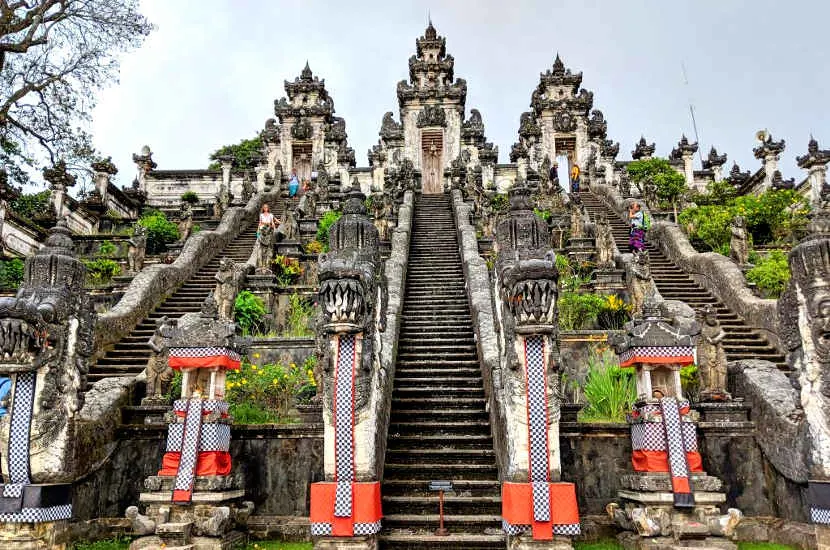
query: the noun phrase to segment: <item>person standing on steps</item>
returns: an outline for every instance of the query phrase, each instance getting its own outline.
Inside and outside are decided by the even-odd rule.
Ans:
[[[570,171],[571,179],[571,190],[573,194],[579,193],[580,179],[580,169],[577,164],[573,164],[571,168],[571,173]]]
[[[300,186],[300,182],[298,177],[296,168],[292,168],[291,175],[288,184],[289,197],[294,197],[297,193]]]
[[[629,246],[631,253],[638,253],[644,251],[646,244],[646,229],[645,225],[644,214],[639,203],[634,200],[629,207],[628,216],[630,227]]]
[[[280,222],[271,212],[268,204],[263,204],[261,210],[259,217],[257,232],[257,237],[259,237],[259,230],[264,226],[269,226],[273,229],[276,230]]]
[[[550,169],[549,174],[549,179],[551,186],[555,187],[559,187],[558,163],[554,161]]]

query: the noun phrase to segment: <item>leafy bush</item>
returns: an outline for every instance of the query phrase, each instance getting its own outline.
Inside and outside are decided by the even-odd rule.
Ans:
[[[699,386],[698,369],[697,365],[691,364],[680,369],[681,389],[684,396],[694,402],[698,401],[699,393]]]
[[[559,285],[562,290],[568,292],[576,292],[582,287],[590,283],[591,279],[591,272],[594,266],[589,262],[582,264],[574,265],[567,256],[561,254],[556,256],[555,262],[559,276]]]
[[[790,273],[787,256],[781,250],[774,250],[769,252],[767,256],[760,258],[755,266],[747,272],[746,279],[750,282],[755,284],[761,292],[764,297],[777,299],[785,289],[790,278]]]
[[[158,254],[166,251],[166,245],[177,241],[179,237],[178,226],[174,223],[168,220],[164,212],[153,210],[146,213],[139,219],[138,223],[147,229],[147,238],[146,249],[148,254]]]
[[[506,212],[509,208],[509,199],[507,194],[496,193],[492,196],[491,201],[491,206],[495,212]]]
[[[260,155],[264,145],[260,136],[257,136],[251,139],[243,139],[237,144],[227,145],[220,148],[210,155],[210,158],[213,162],[208,167],[209,170],[221,170],[220,157],[228,155],[233,157],[232,164],[234,168],[242,170],[252,170],[257,166],[253,158]]]
[[[699,206],[714,205],[725,205],[737,196],[737,192],[734,186],[726,180],[708,182],[706,187],[706,191],[703,193],[693,191],[689,193],[689,200]]]
[[[111,259],[105,258],[99,258],[92,260],[82,260],[86,267],[86,283],[93,286],[98,286],[108,284],[113,277],[121,274],[121,267],[119,263]]]
[[[318,254],[327,250],[327,245],[315,239],[306,244],[304,248],[307,254]]]
[[[737,197],[722,205],[705,205],[686,209],[679,215],[679,222],[685,229],[691,241],[698,246],[703,245],[709,250],[724,251],[728,250],[731,235],[730,222],[737,214],[744,217],[753,243],[761,245],[794,241],[796,234],[806,226],[809,209],[806,199],[795,190],[771,190],[757,195],[748,195]]]
[[[299,260],[295,258],[291,258],[284,255],[277,255],[272,262],[273,266],[273,271],[276,277],[277,283],[281,288],[292,284],[302,275],[303,270]]]
[[[605,297],[605,302],[597,317],[599,328],[607,330],[620,330],[630,318],[632,306],[616,295],[609,295]]]
[[[286,330],[284,336],[293,337],[301,337],[313,335],[313,331],[309,327],[310,321],[315,313],[314,305],[306,298],[296,293],[289,296],[289,306],[286,315]]]
[[[563,330],[578,330],[590,328],[596,321],[599,314],[606,305],[606,301],[603,296],[595,294],[580,294],[573,292],[563,292],[558,299],[559,319],[559,327]]]
[[[342,211],[333,210],[325,212],[318,222],[318,227],[315,239],[324,245],[325,251],[328,251],[329,231],[332,225],[339,220],[342,215]]]
[[[118,536],[118,537],[97,541],[96,542],[80,541],[74,542],[69,545],[69,550],[128,550],[130,543],[130,539],[127,537]]]
[[[254,334],[262,331],[263,327],[263,321],[266,311],[263,300],[249,291],[243,290],[238,293],[234,306],[234,319],[241,331],[243,336]]]
[[[632,161],[626,167],[631,180],[642,191],[646,182],[650,180],[656,185],[657,198],[673,205],[675,204],[686,188],[686,184],[684,176],[676,171],[666,159],[655,157]]]
[[[189,204],[194,205],[199,202],[199,197],[195,192],[191,191],[186,191],[181,195],[180,200],[183,202],[191,203]]]
[[[98,251],[101,256],[110,257],[114,255],[117,250],[117,246],[112,241],[106,240],[99,245],[99,251]]]
[[[46,190],[41,192],[32,194],[22,194],[15,198],[11,203],[11,209],[17,214],[25,218],[32,220],[52,213],[50,202],[51,191]]]
[[[534,214],[541,219],[546,222],[548,222],[549,221],[552,214],[550,210],[541,210],[537,208],[534,208]]]
[[[617,358],[612,352],[606,351],[600,354],[591,352],[588,358],[589,369],[583,389],[587,405],[580,411],[579,420],[585,422],[624,422],[626,414],[630,411],[636,399],[636,384],[633,369],[623,369],[619,367]]]
[[[313,375],[315,360],[312,356],[299,366],[293,362],[288,364],[272,363],[259,366],[244,360],[239,371],[229,373],[227,380],[227,400],[231,406],[231,413],[237,423],[259,423],[282,422],[290,420],[289,413],[298,397],[315,393],[316,384]]]
[[[24,261],[19,258],[12,258],[14,259],[0,260],[0,288],[7,289],[17,289],[22,281],[24,276]]]

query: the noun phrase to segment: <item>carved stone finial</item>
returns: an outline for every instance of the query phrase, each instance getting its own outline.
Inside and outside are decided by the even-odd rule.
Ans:
[[[98,172],[107,174],[114,175],[118,173],[117,167],[113,164],[111,155],[107,157],[91,162],[90,166],[94,172]]]
[[[759,146],[754,148],[753,151],[755,158],[763,160],[771,157],[778,161],[780,155],[785,149],[785,140],[773,141],[772,135],[766,132],[766,136]]]
[[[60,188],[64,189],[75,185],[76,181],[76,177],[68,172],[65,161],[61,159],[55,163],[53,167],[43,169],[43,176],[46,181],[50,183],[53,188]]]
[[[310,68],[308,60],[307,60],[305,65],[302,71],[300,76],[300,80],[305,82],[309,82],[313,81],[313,74]]]
[[[719,155],[714,145],[710,150],[707,159],[703,161],[703,169],[710,169],[721,166],[726,163],[727,159],[727,155],[725,154]]]
[[[640,139],[636,144],[634,149],[631,154],[634,160],[638,160],[647,158],[651,157],[654,153],[656,149],[655,143],[647,144],[646,139],[642,135]]]

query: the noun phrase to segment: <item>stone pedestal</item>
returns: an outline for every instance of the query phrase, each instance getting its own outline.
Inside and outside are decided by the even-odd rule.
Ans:
[[[302,256],[303,250],[302,244],[298,241],[282,241],[275,244],[276,254],[299,258]]]
[[[749,407],[744,403],[742,398],[737,398],[731,401],[711,402],[702,402],[696,403],[694,407],[701,415],[701,422],[722,423],[749,422]]]
[[[592,261],[595,251],[594,238],[580,237],[578,238],[569,238],[567,244],[567,254],[572,263],[576,263],[578,266]]]
[[[625,275],[625,271],[620,269],[602,269],[600,270],[595,270],[592,275],[594,280],[593,285],[594,291],[601,294],[609,295],[618,293],[626,290]]]
[[[534,540],[528,535],[522,535],[510,538],[507,546],[509,550],[569,550],[573,548],[572,542],[570,537],[563,537],[555,536],[551,541],[544,541]]]
[[[320,537],[314,540],[314,550],[377,550],[379,547],[376,534],[368,536],[362,536],[345,538],[343,537]]]
[[[8,548],[18,550],[63,550],[67,548],[67,537],[69,525],[68,519],[59,521],[36,523],[14,523],[0,522],[0,548]]]

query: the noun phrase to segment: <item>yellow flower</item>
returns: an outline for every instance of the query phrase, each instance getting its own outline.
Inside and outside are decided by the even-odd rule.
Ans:
[[[254,353],[253,356],[253,358],[257,359],[260,358],[260,354],[258,353]]]
[[[258,369],[257,365],[251,365],[251,369],[253,370],[257,370]]]
[[[248,383],[248,382],[246,378],[244,378],[240,381],[241,385],[242,383],[243,385]]]

